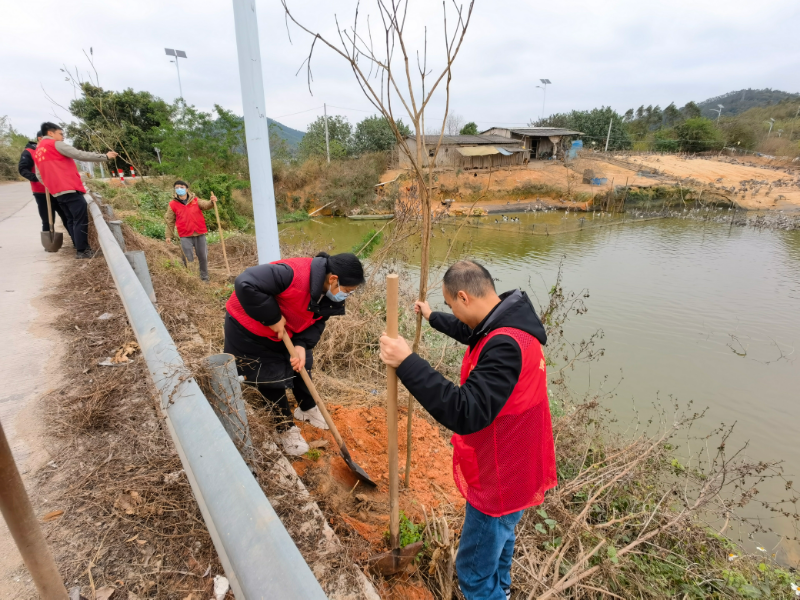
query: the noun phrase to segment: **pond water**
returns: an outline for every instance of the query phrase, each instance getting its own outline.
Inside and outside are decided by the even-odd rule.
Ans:
[[[685,219],[617,220],[590,216],[558,213],[528,214],[509,215],[520,222],[506,222],[494,215],[477,219],[462,229],[457,240],[466,243],[466,256],[483,262],[496,278],[498,291],[521,287],[544,302],[562,264],[564,290],[589,290],[588,313],[569,321],[566,335],[575,342],[602,328],[605,357],[579,370],[572,381],[578,392],[616,388],[606,401],[625,423],[633,414],[634,405],[645,418],[654,412],[653,403],[672,396],[683,403],[693,400],[695,409],[710,408],[703,424],[709,430],[720,423],[736,424],[734,443],[749,441],[748,455],[757,460],[784,460],[788,479],[800,480],[800,363],[795,349],[800,343],[800,232],[764,231]],[[386,223],[328,219],[282,226],[282,238],[310,238],[331,243],[334,251],[349,251],[369,231]],[[434,228],[433,265],[438,267],[461,219]],[[762,511],[763,522],[785,536],[797,535],[789,521]],[[786,497],[782,481],[764,487],[760,497]],[[796,544],[783,544],[780,556],[792,563],[800,558]],[[770,549],[779,542],[779,536],[760,534],[752,542]],[[431,303],[447,311],[437,293]],[[746,510],[758,512],[754,502]]]

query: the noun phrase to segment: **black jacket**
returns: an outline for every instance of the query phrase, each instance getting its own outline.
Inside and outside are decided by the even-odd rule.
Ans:
[[[474,433],[490,425],[503,408],[518,381],[522,364],[521,349],[514,339],[506,335],[496,335],[483,346],[477,363],[464,384],[458,387],[434,369],[431,365],[416,354],[410,356],[397,368],[397,375],[410,392],[437,421],[454,432],[463,435]],[[530,333],[544,345],[546,341],[546,333],[527,295],[518,289],[501,295],[501,301],[474,330],[447,313],[433,312],[430,318],[430,326],[473,349],[477,343],[492,331],[504,327],[512,327]]]
[[[29,149],[34,150],[37,146],[37,142],[30,141],[26,145],[21,155],[18,165],[18,170],[20,174],[29,181],[35,183],[39,183],[36,173],[35,165],[32,154],[26,150]]]
[[[237,298],[247,315],[267,326],[277,323],[282,316],[275,296],[286,290],[292,282],[295,273],[289,265],[282,263],[276,264],[265,264],[249,268],[236,278],[234,286]],[[345,302],[333,302],[325,295],[323,288],[325,277],[328,272],[327,259],[323,257],[317,257],[312,260],[310,278],[310,292],[311,300],[307,310],[323,317],[304,331],[296,333],[292,339],[294,344],[310,350],[317,344],[325,327],[325,323],[330,316],[345,315]]]

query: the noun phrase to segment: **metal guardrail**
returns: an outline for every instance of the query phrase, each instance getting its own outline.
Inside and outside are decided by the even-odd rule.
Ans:
[[[189,371],[185,366],[175,344],[104,219],[99,206],[90,196],[85,195],[104,255],[153,380],[160,392],[167,425],[221,562],[237,600],[272,599],[276,598],[312,600],[326,598],[322,589]]]

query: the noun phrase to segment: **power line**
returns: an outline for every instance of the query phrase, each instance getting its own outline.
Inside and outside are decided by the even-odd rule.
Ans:
[[[286,114],[278,116],[279,117],[274,117],[274,119],[285,118],[283,117],[291,116],[308,112],[321,109],[323,108],[322,106],[318,106],[318,107],[313,108],[293,113]]]

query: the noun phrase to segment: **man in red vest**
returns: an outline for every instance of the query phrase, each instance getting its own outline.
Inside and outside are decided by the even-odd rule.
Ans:
[[[454,384],[411,350],[403,338],[380,337],[381,358],[386,364],[397,368],[397,375],[409,391],[438,422],[453,431],[453,472],[456,485],[467,501],[465,518],[456,563],[460,587],[467,600],[504,600],[510,596],[511,580],[510,575],[515,539],[515,527],[525,509],[542,503],[546,491],[557,485],[554,445],[547,389],[546,370],[542,347],[546,340],[545,330],[526,294],[517,289],[497,296],[491,275],[484,267],[474,261],[459,261],[449,268],[443,279],[443,297],[453,313],[432,312],[427,302],[416,302],[415,311],[422,314],[434,328],[468,346],[462,364],[459,387]]]
[[[34,160],[34,152],[38,143],[44,135],[40,132],[37,132],[37,142],[31,141],[27,143],[25,148],[22,153],[18,165],[18,170],[21,175],[30,182],[33,195],[37,204],[37,208],[42,222],[42,231],[49,231],[49,218],[47,212],[47,203],[45,186],[40,182],[36,174],[36,168]],[[53,221],[55,221],[55,214],[58,214],[65,228],[69,232],[67,225],[68,219],[63,210],[55,198],[51,198],[51,209],[53,213]]]
[[[105,154],[81,151],[64,142],[63,129],[52,122],[44,122],[41,128],[42,137],[34,152],[34,161],[36,165],[37,175],[52,196],[56,198],[68,220],[66,225],[76,250],[76,259],[91,258],[96,254],[88,245],[88,210],[84,195],[86,191],[74,161],[102,162],[119,156],[116,152],[110,151]]]
[[[209,282],[208,263],[208,254],[206,237],[207,227],[202,211],[212,208],[217,201],[216,196],[212,193],[209,201],[203,200],[188,192],[189,184],[179,179],[173,184],[175,193],[164,216],[166,223],[166,230],[165,235],[167,243],[171,245],[173,229],[177,228],[184,257],[190,262],[194,262],[194,254],[197,255],[201,280]]]

